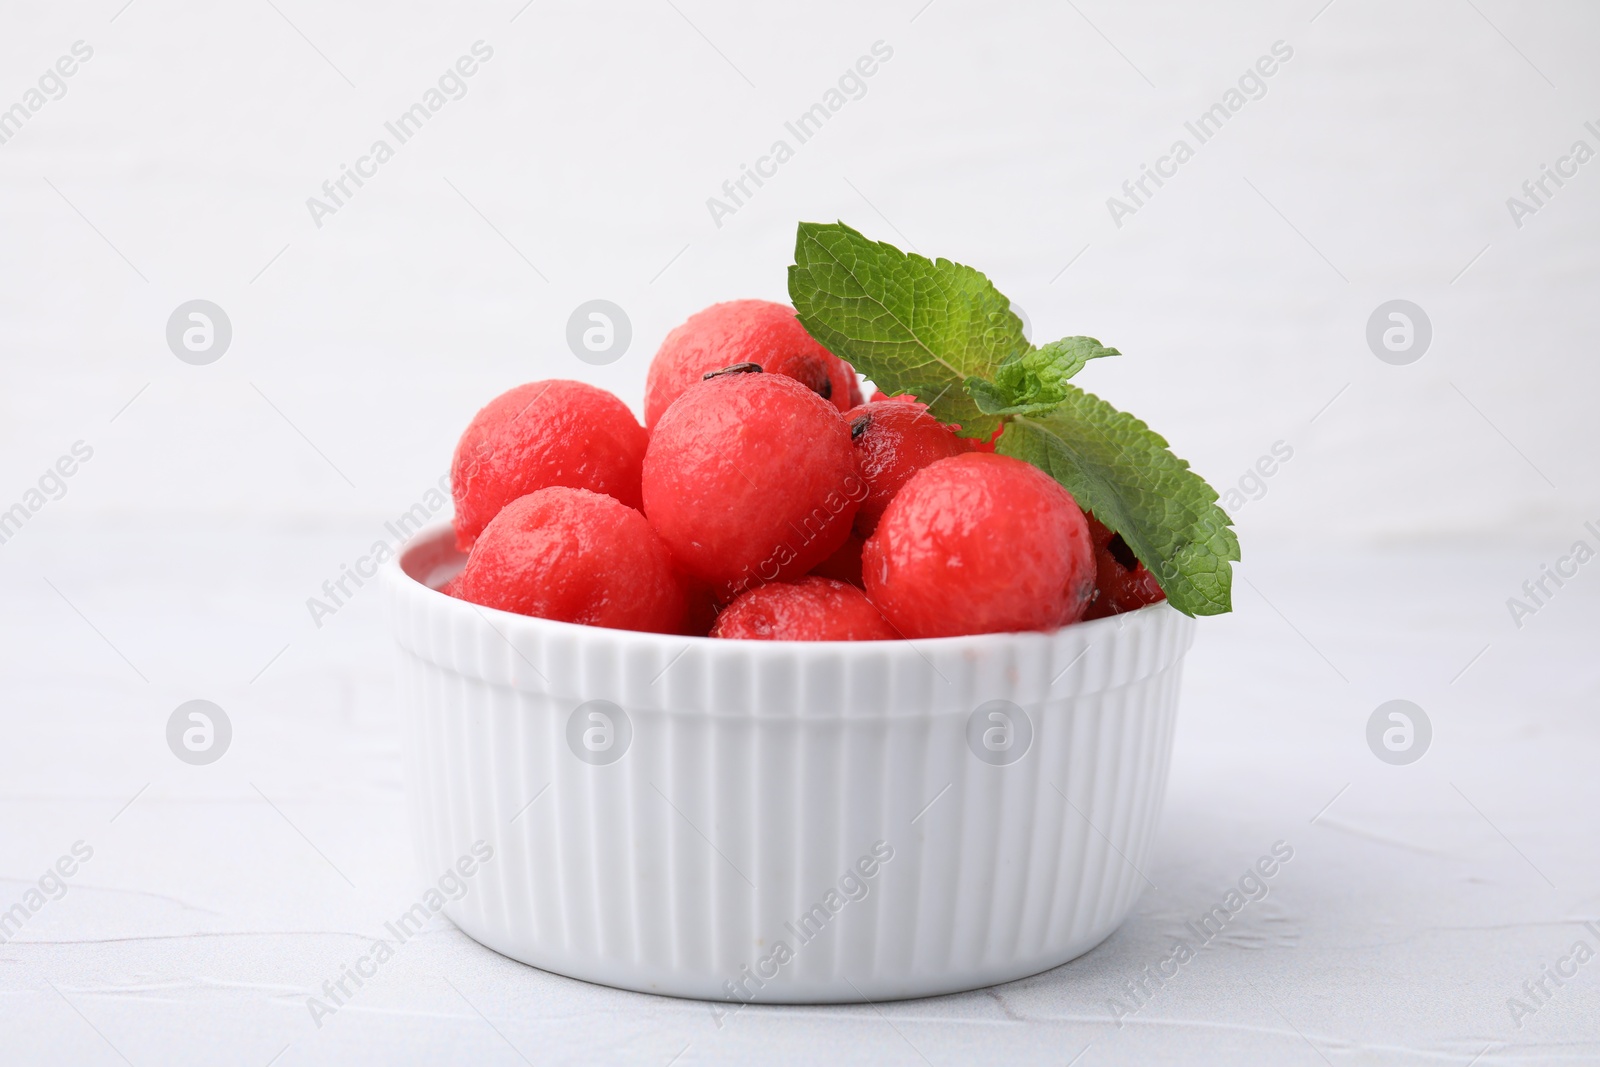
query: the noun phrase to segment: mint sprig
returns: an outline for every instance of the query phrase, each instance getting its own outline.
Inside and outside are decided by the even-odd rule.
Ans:
[[[931,260],[867,238],[843,224],[800,223],[789,291],[802,324],[819,342],[863,372],[886,394],[914,394],[942,422],[959,424],[962,436],[988,438],[1003,424],[996,451],[1027,461],[1050,474],[1125,542],[1155,576],[1173,607],[1191,616],[1231,611],[1231,562],[1240,559],[1238,540],[1216,494],[1149,426],[1068,382],[1091,360],[1121,354],[1089,337],[1070,337],[1038,347],[1028,342],[1007,298],[978,270],[943,259]]]
[[[1009,302],[980,271],[942,259],[933,261],[866,238],[848,226],[802,223],[799,227],[794,264],[789,271],[790,294],[801,321],[820,343],[864,371],[885,393],[916,395],[941,422],[960,424],[962,436],[989,439],[1000,420],[984,412],[964,386],[969,378],[992,379],[999,367],[1032,349]]]
[[[1048,412],[1064,401],[1069,394],[1066,382],[1094,358],[1120,355],[1118,350],[1104,346],[1094,338],[1074,336],[1051,342],[1037,349],[1031,347],[997,367],[993,382],[974,376],[967,379],[965,387],[982,412],[992,415],[1024,415]]]

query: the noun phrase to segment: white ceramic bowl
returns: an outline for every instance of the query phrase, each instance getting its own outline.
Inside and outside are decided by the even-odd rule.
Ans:
[[[495,951],[549,971],[630,990],[718,1000],[808,1002],[879,1000],[949,993],[1021,978],[1059,965],[1091,949],[1118,927],[1138,895],[1165,789],[1182,661],[1194,623],[1165,604],[1056,631],[892,642],[825,643],[720,641],[584,627],[481,608],[435,591],[461,565],[447,528],[421,533],[386,569],[407,726],[407,796],[424,874],[433,881],[481,842],[494,851],[443,910],[461,930]]]

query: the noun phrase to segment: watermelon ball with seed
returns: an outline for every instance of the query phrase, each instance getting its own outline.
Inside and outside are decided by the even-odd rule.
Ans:
[[[642,488],[645,515],[685,570],[710,583],[722,602],[765,582],[799,577],[837,551],[849,537],[856,510],[867,489],[859,474],[848,425],[835,407],[793,379],[741,364],[686,390],[656,423],[644,458]]]
[[[1008,456],[974,452],[939,460],[914,474],[890,503],[863,552],[863,573],[867,595],[894,627],[911,639],[995,632],[1050,631],[1081,618],[1095,586],[1094,556],[1087,520],[1069,492],[1038,468]]]
[[[869,402],[846,413],[863,476],[870,490],[856,515],[855,530],[864,538],[871,535],[889,502],[913,474],[937,460],[970,451],[970,443],[957,437],[949,428],[932,417],[920,403],[895,400]]]
[[[650,366],[646,383],[645,423],[652,430],[673,401],[708,373],[734,364],[754,363],[768,373],[794,378],[842,412],[860,402],[860,387],[853,370],[814,339],[799,322],[792,307],[768,301],[746,299],[716,304],[694,315],[667,335]]]
[[[1004,429],[1003,425],[997,425],[990,437],[986,440],[976,438],[956,436],[965,451],[996,452],[995,445]],[[891,396],[880,390],[875,390],[869,402],[873,404],[888,402],[912,406],[925,413],[928,409],[928,405],[921,402],[912,394],[899,394]],[[960,428],[957,424],[942,424],[954,435]]]
[[[504,507],[480,534],[461,572],[449,585],[448,594],[479,605],[542,618],[601,627],[663,633],[681,633],[686,625],[685,587],[668,550],[640,513],[607,496],[582,489],[551,487],[522,497]]]
[[[805,576],[792,583],[774,582],[743,593],[720,614],[710,636],[725,639],[831,641],[890,640],[899,636],[859,589],[847,583],[823,577]]]
[[[1115,534],[1090,513],[1086,513],[1092,542],[1095,550],[1096,572],[1095,592],[1084,617],[1087,621],[1133,610],[1165,599],[1165,595],[1153,575],[1137,558],[1120,534]]]
[[[632,509],[640,506],[640,473],[648,435],[625,404],[609,392],[577,381],[553,380],[524,384],[501,394],[477,413],[457,445],[450,471],[457,547],[463,551],[471,549],[478,535],[505,505],[522,496],[554,485],[584,489],[611,496]]]

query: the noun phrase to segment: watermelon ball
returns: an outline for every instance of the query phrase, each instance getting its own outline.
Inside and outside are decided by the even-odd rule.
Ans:
[[[860,590],[842,581],[808,575],[792,583],[774,582],[743,593],[722,612],[710,634],[713,638],[736,639],[810,641],[892,640],[899,636]]]
[[[1038,468],[1009,456],[973,452],[939,460],[914,474],[889,505],[863,552],[863,573],[867,595],[895,628],[911,639],[994,632],[1049,631],[1080,619],[1094,590],[1094,551],[1084,514],[1067,491]]]
[[[710,583],[722,602],[763,582],[799,577],[837,551],[848,538],[856,511],[867,490],[858,471],[848,425],[835,407],[793,379],[746,368],[742,372],[717,374],[685,391],[655,425],[644,459],[642,489],[645,515],[685,570]]]
[[[974,438],[956,437],[966,451],[996,452],[995,445],[1004,429],[1004,424],[997,426],[987,441]],[[869,403],[890,402],[912,405],[922,411],[927,411],[929,405],[921,403],[913,394],[899,394],[891,396],[879,390],[875,390]],[[959,425],[945,424],[952,433],[960,429]]]
[[[856,514],[855,531],[864,538],[871,535],[890,501],[912,475],[935,461],[969,451],[971,443],[956,437],[949,428],[932,417],[921,404],[887,400],[865,404],[846,413],[863,477],[870,491]]]
[[[1133,610],[1165,599],[1165,595],[1153,575],[1137,558],[1120,534],[1115,534],[1090,513],[1085,513],[1095,551],[1096,575],[1095,591],[1084,617],[1087,621]]]
[[[470,550],[479,534],[504,506],[521,496],[556,485],[608,494],[632,509],[640,506],[640,473],[648,435],[625,404],[609,392],[577,381],[551,380],[524,384],[503,393],[477,413],[457,444],[451,469],[457,548]]]
[[[582,489],[553,486],[524,496],[505,506],[481,532],[460,574],[450,583],[449,594],[475,604],[536,617],[593,626],[662,633],[680,633],[685,627],[685,589],[667,549],[640,513],[608,496]]]
[[[767,301],[746,299],[720,303],[698,312],[668,334],[650,365],[647,377],[645,405],[646,426],[653,430],[665,411],[686,389],[702,380],[705,374],[737,363],[754,363],[768,373],[785,375],[798,381],[843,412],[859,402],[860,390],[853,370],[814,339],[799,322],[792,307]]]

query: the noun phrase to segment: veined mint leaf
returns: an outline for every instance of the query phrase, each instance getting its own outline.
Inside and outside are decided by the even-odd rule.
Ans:
[[[1047,411],[1054,407],[1054,403],[1036,404],[1014,404],[1012,394],[993,382],[974,376],[966,379],[964,387],[980,411],[987,415],[999,416],[1014,414]]]
[[[1035,350],[1024,353],[1020,359],[999,368],[996,378],[997,384],[1028,400],[1041,400],[1066,395],[1058,388],[1079,372],[1092,359],[1122,355],[1117,349],[1102,345],[1097,339],[1083,336],[1072,336],[1048,343]]]
[[[1217,505],[1217,493],[1168,448],[1167,442],[1140,420],[1069,384],[1059,383],[1062,399],[1049,413],[1013,416],[997,444],[997,451],[1029,462],[1049,473],[1110,529],[1122,536],[1137,557],[1152,571],[1173,606],[1188,615],[1220,614],[1231,610],[1231,562],[1240,559],[1239,545],[1228,515]]]
[[[1089,337],[1070,337],[1034,349],[1007,300],[979,271],[944,259],[932,260],[871,240],[844,224],[801,223],[789,277],[790,295],[802,323],[819,342],[866,374],[888,394],[914,394],[942,422],[960,424],[962,436],[987,438],[1004,422],[997,451],[1031,463],[1051,474],[1124,541],[1155,575],[1173,606],[1189,615],[1217,614],[1231,610],[1231,562],[1239,559],[1239,544],[1215,491],[1142,422],[1068,383],[1091,359],[1121,354]]]
[[[887,394],[913,393],[942,422],[960,424],[962,436],[989,438],[999,421],[984,411],[964,386],[968,378],[992,379],[1002,365],[1031,351],[1019,318],[1010,310],[1010,303],[981,272],[967,266],[903,252],[886,243],[872,241],[845,224],[800,223],[789,279],[790,296],[803,325],[823,345],[866,375]]]
[[[964,387],[982,412],[991,415],[1039,414],[1053,409],[1067,396],[1063,385],[1092,359],[1120,355],[1118,350],[1104,346],[1094,338],[1075,336],[1052,342],[1037,349],[1029,349],[997,368],[992,382],[976,377],[968,377]]]

